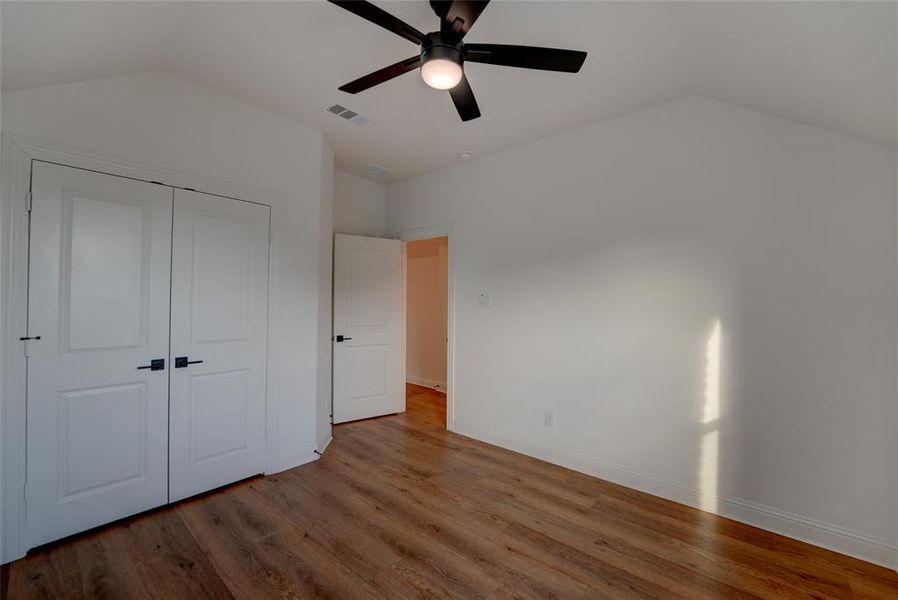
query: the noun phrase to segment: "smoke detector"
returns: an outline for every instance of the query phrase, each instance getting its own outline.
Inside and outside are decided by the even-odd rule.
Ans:
[[[458,160],[461,162],[467,162],[471,159],[473,155],[471,151],[462,151],[458,152]]]

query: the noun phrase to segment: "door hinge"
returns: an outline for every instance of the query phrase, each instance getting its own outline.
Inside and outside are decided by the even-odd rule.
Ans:
[[[33,196],[32,192],[29,191],[26,198],[27,202],[27,212],[31,213],[32,209],[33,201]]]

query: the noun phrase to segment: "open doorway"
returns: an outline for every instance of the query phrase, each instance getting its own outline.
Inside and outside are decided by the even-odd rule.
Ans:
[[[448,236],[409,240],[406,245],[405,308],[406,401],[407,410],[419,412],[423,418],[435,425],[446,427],[446,412],[448,385],[448,319],[449,315]]]

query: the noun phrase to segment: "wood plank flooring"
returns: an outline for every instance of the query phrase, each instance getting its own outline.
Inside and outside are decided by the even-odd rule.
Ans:
[[[443,395],[427,389],[409,385],[407,413],[337,426],[332,444],[320,461],[270,477],[257,478],[34,550],[27,557],[2,569],[3,598],[190,598],[496,598],[898,598],[898,574],[882,568],[446,432]]]

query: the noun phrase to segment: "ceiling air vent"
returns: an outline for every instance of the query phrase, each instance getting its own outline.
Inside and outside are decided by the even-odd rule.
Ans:
[[[384,167],[374,164],[369,164],[367,168],[369,172],[381,177],[386,176],[390,174],[390,170]]]
[[[368,121],[368,118],[338,104],[327,107],[327,111],[335,115],[337,115],[355,124],[360,125]]]

